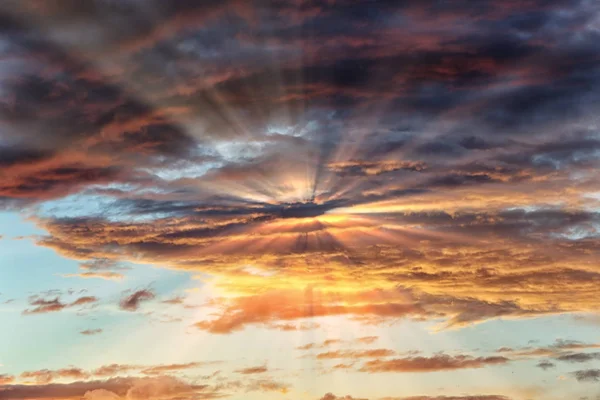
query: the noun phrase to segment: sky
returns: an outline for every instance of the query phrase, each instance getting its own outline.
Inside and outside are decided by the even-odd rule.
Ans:
[[[4,0],[0,2],[0,400],[600,400],[600,108],[600,3],[594,0]]]

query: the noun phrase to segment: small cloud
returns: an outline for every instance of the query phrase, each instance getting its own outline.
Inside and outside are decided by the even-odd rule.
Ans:
[[[178,296],[165,300],[163,300],[162,303],[167,304],[174,305],[183,304],[185,297],[183,296]]]
[[[203,362],[205,363],[197,362],[189,362],[191,363],[173,364],[153,366],[148,368],[143,369],[141,372],[146,375],[159,375],[171,373],[175,371],[179,371],[184,370],[198,368],[207,365],[211,365],[217,362]]]
[[[114,364],[105,365],[98,368],[92,372],[94,376],[105,377],[109,377],[114,376],[134,370],[140,369],[142,367],[132,365]]]
[[[248,375],[253,374],[257,374],[266,373],[269,369],[265,366],[259,366],[255,367],[252,367],[234,371],[240,374]]]
[[[393,350],[385,349],[370,349],[372,350],[355,351],[349,350],[339,351],[341,350],[321,353],[316,356],[317,359],[325,359],[348,358],[356,359],[363,358],[376,358],[392,356],[396,354]]]
[[[581,370],[573,372],[572,374],[576,379],[579,382],[599,382],[600,380],[600,369],[589,369],[587,370]]]
[[[556,360],[565,362],[576,363],[581,363],[600,359],[600,355],[599,351],[594,353],[569,353],[558,356]]]
[[[29,309],[23,310],[23,314],[40,314],[60,311],[68,307],[67,304],[62,303],[58,297],[51,299],[45,299],[34,297],[30,297],[29,304],[36,307]]]
[[[289,393],[290,386],[287,384],[267,379],[257,380],[252,382],[245,387],[248,392],[254,391],[269,392],[278,392],[284,394]]]
[[[366,337],[361,337],[356,339],[355,341],[359,343],[366,344],[371,344],[375,342],[379,337],[377,336],[364,336]]]
[[[343,340],[339,339],[329,339],[327,340],[326,340],[320,344],[314,343],[308,343],[308,344],[296,347],[296,349],[301,350],[307,350],[319,348],[323,348],[343,343]]]
[[[348,395],[339,397],[331,393],[328,393],[324,395],[320,400],[368,400],[366,399],[355,398],[353,397]]]
[[[551,362],[547,361],[540,361],[536,366],[544,370],[547,370],[555,367],[555,364]]]
[[[68,306],[77,306],[81,305],[90,304],[98,302],[98,298],[97,298],[93,296],[85,296],[77,299]]]
[[[80,331],[80,334],[88,336],[96,335],[101,333],[104,331],[101,329],[85,329],[87,330]]]
[[[99,271],[97,272],[85,272],[74,274],[65,274],[61,276],[66,277],[75,277],[85,279],[100,279],[116,281],[122,281],[125,277],[123,274],[115,272],[109,271]]]
[[[120,301],[119,306],[122,310],[132,312],[136,311],[140,308],[141,303],[153,300],[156,296],[151,290],[147,289],[142,289],[135,292],[127,296]]]
[[[451,356],[443,354],[438,354],[431,357],[414,357],[384,360],[375,360],[367,362],[360,370],[362,372],[376,373],[381,372],[428,372],[450,370],[481,368],[486,366],[501,365],[508,363],[509,358],[496,356],[490,357],[473,357],[465,355]]]

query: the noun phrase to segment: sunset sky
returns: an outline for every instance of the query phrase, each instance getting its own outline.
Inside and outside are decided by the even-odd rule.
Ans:
[[[1,0],[0,5],[0,400],[600,400],[600,12],[598,0]]]

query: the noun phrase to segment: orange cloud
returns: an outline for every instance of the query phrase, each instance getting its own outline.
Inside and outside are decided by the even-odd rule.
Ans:
[[[0,374],[0,385],[7,385],[12,383],[15,381],[15,377],[12,375],[4,374]]]
[[[374,315],[399,318],[426,313],[421,306],[410,301],[401,292],[389,293],[392,297],[387,297],[385,293],[381,293],[382,297],[379,297],[377,292],[358,293],[351,298],[339,296],[334,293],[333,294],[314,292],[310,288],[303,292],[295,291],[273,291],[257,296],[247,296],[218,300],[224,302],[225,308],[222,314],[215,319],[203,321],[194,324],[197,328],[211,332],[224,334],[239,330],[248,324],[263,324],[280,320],[293,320],[312,317],[355,314],[360,315]],[[338,304],[341,299],[345,301],[346,305]]]
[[[285,383],[275,381],[268,379],[262,379],[260,380],[253,381],[246,385],[246,390],[250,392],[254,391],[269,392],[278,392],[284,394],[288,393],[291,387],[291,386]]]
[[[361,337],[356,339],[356,340],[358,343],[367,344],[371,344],[378,340],[379,337],[377,336],[364,336],[366,337]]]
[[[252,367],[241,369],[236,371],[237,373],[246,375],[267,373],[268,369],[266,366],[258,366],[256,367]]]
[[[372,349],[368,350],[342,350],[326,352],[317,354],[316,359],[325,359],[348,358],[356,359],[365,358],[375,358],[392,356],[396,354],[396,352],[392,350],[386,349]]]
[[[88,378],[90,376],[86,372],[78,368],[63,368],[65,369],[53,370],[49,370],[27,371],[22,373],[20,377],[26,380],[32,380],[38,384],[45,384],[50,383],[58,379],[62,379],[79,380]]]
[[[106,365],[96,369],[92,373],[93,375],[101,377],[110,377],[135,370],[141,369],[142,367],[130,365],[110,364],[111,365]]]
[[[354,398],[356,397],[348,396],[350,395],[340,397],[335,395],[331,393],[328,393],[324,395],[320,400],[367,400],[369,399]]]
[[[125,277],[123,274],[115,272],[107,271],[101,271],[97,272],[85,272],[74,274],[65,274],[62,276],[69,277],[77,277],[85,279],[99,278],[99,279],[119,281],[123,280]]]
[[[359,371],[372,373],[387,372],[429,372],[449,370],[478,368],[482,368],[486,366],[502,365],[507,363],[511,360],[505,357],[496,356],[490,357],[474,357],[461,355],[457,356],[452,356],[442,354],[429,357],[415,357],[385,360],[375,360],[366,362]]]
[[[184,370],[197,368],[208,365],[212,365],[217,362],[190,362],[192,363],[174,364],[153,366],[142,370],[141,373],[148,375],[158,375]]]

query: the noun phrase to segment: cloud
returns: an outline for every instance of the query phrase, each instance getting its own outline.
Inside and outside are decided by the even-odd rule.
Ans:
[[[581,350],[599,348],[600,344],[594,343],[589,343],[573,340],[557,339],[552,345],[538,347],[532,346],[528,346],[520,348],[500,348],[495,351],[504,355],[509,355],[513,357],[522,358],[553,357],[556,361],[575,362],[583,362],[595,359],[598,357],[597,353],[585,353],[573,352],[573,350]]]
[[[132,383],[132,380],[126,380],[116,379],[118,380],[99,381],[77,382],[66,384],[19,385],[5,385],[0,392],[0,399],[12,399],[16,398],[23,399],[47,399],[58,398],[83,397],[86,392],[98,389],[102,389],[121,394],[125,394]]]
[[[400,398],[394,399],[397,400],[510,400],[510,398],[505,396],[497,395],[468,395],[466,396],[419,396]],[[392,398],[385,398],[381,400],[395,400]]]
[[[117,400],[173,399],[183,396],[197,396],[201,398],[210,398],[216,394],[205,386],[191,385],[179,379],[167,376],[158,376],[149,378],[114,378],[102,381],[98,380],[90,381],[77,381],[65,384],[49,383],[42,383],[26,385],[4,385],[0,391],[0,399],[46,399],[81,398],[95,400]]]
[[[259,391],[262,392],[278,392],[284,394],[288,393],[292,387],[287,384],[282,382],[278,382],[270,379],[261,379],[259,380],[255,380],[251,382],[246,385],[246,391],[249,392]]]
[[[73,274],[65,274],[64,277],[77,277],[87,279],[95,278],[119,281],[123,280],[126,276],[121,272],[130,269],[130,268],[120,265],[116,260],[104,259],[100,258],[98,259],[94,259],[79,264],[79,269],[84,272]]]
[[[487,366],[502,365],[507,363],[511,360],[505,357],[496,356],[488,357],[474,357],[461,355],[457,356],[451,356],[443,354],[439,354],[431,357],[414,357],[383,360],[375,360],[366,362],[359,371],[372,373],[387,372],[428,372],[463,369],[482,368]]]
[[[544,370],[547,370],[555,367],[555,364],[549,361],[540,361],[536,366]]]
[[[96,329],[88,329],[81,331],[80,330],[80,334],[87,336],[97,335],[102,333],[103,331],[103,329],[98,328]]]
[[[83,306],[96,303],[100,300],[93,296],[83,296],[74,300],[69,303],[63,303],[60,299],[60,297],[48,298],[44,298],[36,295],[29,298],[29,305],[35,307],[33,308],[24,310],[22,314],[27,315],[49,313],[58,312],[67,308]]]
[[[38,314],[52,312],[57,312],[62,310],[68,306],[60,301],[59,298],[48,299],[34,298],[30,298],[29,304],[36,307],[32,309],[28,309],[23,312],[25,314]]]
[[[90,376],[86,372],[78,368],[63,368],[65,369],[53,370],[47,370],[47,369],[35,371],[28,371],[24,372],[20,375],[21,379],[27,380],[31,380],[38,384],[47,384],[59,379],[80,380],[88,378]]]
[[[392,356],[396,354],[396,352],[392,350],[388,349],[371,349],[369,350],[342,350],[319,353],[316,356],[317,359],[326,359],[349,358],[355,359],[366,358],[375,358]]]
[[[114,364],[110,364],[98,368],[91,372],[93,375],[101,377],[110,377],[118,375],[129,372],[135,370],[141,369],[142,367],[130,365]]]
[[[122,274],[114,272],[107,271],[103,272],[86,272],[75,274],[66,274],[62,276],[69,277],[77,277],[87,279],[97,278],[107,280],[121,281],[126,277]]]
[[[141,303],[153,300],[155,298],[155,294],[151,290],[147,289],[142,289],[134,292],[121,299],[119,303],[120,308],[125,311],[134,312],[138,310],[141,304]]]
[[[353,363],[349,363],[345,364],[343,363],[339,363],[341,364],[337,364],[332,367],[333,370],[348,370],[353,368],[354,366],[354,364]]]
[[[181,296],[177,296],[166,300],[163,300],[162,303],[166,304],[175,305],[179,304],[183,304],[185,297]]]
[[[380,304],[361,304],[362,297],[368,299],[371,295],[376,297],[378,293],[368,293],[358,294],[355,299],[347,299],[349,306],[340,306],[335,304],[335,293],[328,302],[325,296],[319,302],[311,300],[311,289],[304,292],[277,291],[269,292],[259,296],[250,296],[235,298],[228,302],[222,314],[215,319],[202,321],[195,324],[197,328],[213,333],[226,334],[241,329],[248,324],[264,324],[278,320],[294,320],[312,317],[355,314],[364,315],[378,315],[392,317],[404,317],[423,313],[420,305],[410,302],[406,302],[406,297],[401,293],[395,293],[397,303],[387,302]]]
[[[595,5],[588,1],[567,2],[532,0],[519,7],[481,0],[475,7],[467,2],[354,2],[251,3],[238,1],[152,2],[94,2],[94,6],[23,1],[3,6],[2,87],[0,114],[2,123],[0,204],[11,210],[26,209],[43,233],[35,242],[79,263],[79,270],[65,276],[111,280],[124,280],[127,262],[148,264],[211,276],[212,298],[193,323],[200,331],[225,335],[255,326],[288,331],[313,329],[318,318],[338,316],[370,324],[408,319],[438,323],[437,329],[457,329],[495,319],[512,319],[597,311],[600,275],[594,266],[600,223],[597,194],[600,144],[595,127],[600,84]],[[24,314],[53,313],[98,302],[51,295],[32,298]],[[557,348],[522,349],[506,358],[545,357],[565,362],[591,357]],[[134,312],[157,295],[144,289],[124,294],[119,309]],[[424,362],[475,367],[483,358],[448,358]],[[318,356],[348,358],[368,354],[366,350],[320,352]],[[170,306],[184,301],[178,297],[164,300]],[[392,368],[385,359],[372,367]]]
[[[427,168],[426,164],[421,162],[395,162],[391,161],[373,162],[361,161],[363,162],[346,162],[329,164],[329,169],[340,175],[379,175],[388,172],[392,172],[400,170],[415,171],[421,171]]]
[[[308,343],[308,344],[296,347],[296,349],[301,350],[306,350],[318,348],[323,348],[340,344],[344,343],[345,342],[341,339],[328,339],[320,343]]]
[[[128,375],[135,375],[142,374],[152,376],[168,375],[187,370],[191,370],[205,367],[221,363],[218,361],[205,361],[201,362],[193,362],[169,364],[150,365],[150,366],[126,364],[110,364],[99,367],[90,372],[91,375],[98,377],[110,377]]]
[[[458,327],[488,319],[504,316],[516,316],[539,313],[521,309],[517,304],[510,302],[495,303],[480,301],[476,299],[428,295],[398,288],[387,290],[376,289],[362,292],[358,287],[353,292],[344,294],[345,305],[340,305],[338,299],[342,296],[337,292],[321,292],[308,288],[304,291],[292,290],[269,291],[259,295],[215,299],[213,306],[220,306],[215,318],[201,321],[194,324],[197,328],[213,333],[226,334],[239,330],[250,324],[261,324],[266,325],[278,320],[295,320],[335,315],[346,315],[357,319],[378,318],[392,320],[406,318],[420,319],[428,316],[449,317],[445,327]],[[540,310],[540,313],[549,312]]]
[[[561,361],[573,363],[581,363],[600,359],[600,353],[596,352],[597,353],[570,353],[559,355],[556,359],[557,361]]]
[[[173,364],[152,366],[152,367],[142,369],[141,373],[148,375],[161,375],[184,370],[197,368],[209,365],[215,364],[215,362],[191,362],[189,363]]]
[[[121,397],[114,393],[110,391],[103,389],[97,389],[85,393],[83,397],[84,400],[119,400],[122,398]]]
[[[158,378],[146,379],[140,379],[127,391],[126,398],[132,400],[142,400],[150,398],[156,398],[191,394],[195,392],[194,387],[175,378],[169,377],[156,377]]]
[[[379,336],[363,336],[365,337],[360,337],[356,339],[356,342],[363,344],[371,344],[378,340],[379,338]]]
[[[237,373],[246,375],[259,374],[266,373],[269,369],[265,366],[259,366],[255,367],[251,367],[242,369],[236,371]]]
[[[507,397],[498,395],[468,395],[466,396],[422,396],[400,397],[386,397],[380,399],[382,400],[511,400]],[[367,399],[358,398],[347,395],[340,397],[335,395],[331,393],[328,393],[319,400],[369,400]]]
[[[11,384],[15,381],[15,377],[12,375],[4,374],[0,374],[0,385],[7,385]]]
[[[93,296],[85,296],[77,299],[70,304],[70,306],[76,306],[90,304],[98,302],[98,298],[97,298]]]
[[[581,370],[573,372],[572,374],[576,379],[577,381],[582,382],[595,382],[600,381],[600,370],[596,369],[588,369],[586,370]]]
[[[331,393],[328,393],[324,395],[320,400],[368,400],[366,399],[361,399],[355,398],[349,395],[341,397],[335,396],[335,395]]]
[[[268,324],[269,328],[273,329],[277,329],[283,331],[308,331],[318,329],[319,325],[315,323],[306,322],[308,323],[295,324],[287,323],[280,323]]]
[[[411,320],[435,324],[435,329],[458,329],[496,319],[520,319],[599,310],[600,275],[596,267],[600,224],[598,209],[600,150],[596,123],[600,89],[597,7],[593,1],[530,0],[526,2],[410,1],[364,2],[330,1],[143,1],[45,2],[27,0],[1,2],[2,26],[0,108],[0,208],[26,213],[40,230],[34,242],[80,264],[66,277],[122,281],[131,262],[210,276],[210,297],[197,314],[179,306],[170,321],[189,314],[197,331],[225,335],[256,327],[292,332],[317,329],[329,316],[349,319],[366,325]],[[344,361],[336,366],[373,370],[423,371],[481,367],[532,358],[548,359],[537,364],[587,362],[597,358],[584,343],[564,342],[503,352],[492,357],[438,355],[421,357],[393,354],[389,349],[336,348],[341,342],[300,345],[318,358]],[[32,297],[23,313],[27,315],[74,311],[101,303],[97,298],[51,294]],[[198,367],[197,362],[148,366],[120,364],[98,368],[96,376],[175,373]],[[144,289],[123,293],[119,308],[136,312],[158,296],[153,290]],[[249,380],[236,389],[287,391],[285,384],[241,376]],[[122,388],[94,386],[88,391],[92,397],[123,398],[132,387],[129,383]],[[163,380],[138,388],[148,396],[179,384]],[[47,388],[81,397],[80,385]],[[55,371],[38,371],[26,379],[58,379]],[[344,347],[375,343],[376,337],[344,341]],[[162,307],[184,303],[181,297],[158,299]],[[37,384],[13,389],[34,397]],[[490,400],[500,396],[470,396]]]
[[[316,279],[319,285],[326,287],[331,284],[328,275],[334,274],[347,285],[351,280],[347,265],[354,262],[362,263],[364,285],[391,287],[397,282],[410,282],[411,286],[436,295],[428,296],[432,300],[446,298],[448,304],[454,304],[454,312],[432,311],[448,315],[448,327],[459,327],[491,318],[535,316],[547,313],[594,308],[595,304],[589,297],[565,296],[553,282],[559,278],[583,289],[580,293],[596,290],[595,272],[575,267],[578,258],[585,257],[585,249],[569,245],[570,238],[559,239],[573,229],[595,223],[596,215],[588,213],[566,213],[555,211],[484,213],[399,213],[383,218],[345,217],[337,220],[328,216],[316,221],[293,219],[289,222],[272,217],[244,222],[241,215],[228,215],[236,210],[222,209],[203,210],[208,218],[219,218],[214,227],[192,217],[167,220],[162,224],[92,222],[85,220],[69,220],[55,221],[46,227],[57,237],[69,238],[74,233],[92,229],[93,234],[76,238],[80,250],[75,249],[63,239],[48,239],[41,242],[73,257],[84,257],[91,251],[105,256],[114,241],[133,252],[145,254],[148,262],[163,262],[185,270],[203,269],[215,275],[225,277],[234,285],[261,280],[260,276],[232,268],[233,257],[254,258],[250,263],[258,264],[265,283],[274,274],[285,275],[298,286],[308,285]],[[304,253],[309,253],[320,259],[331,268],[323,274],[312,273],[311,279],[298,268],[278,269],[269,258],[272,254],[281,254],[283,263],[290,264]],[[374,259],[366,256],[347,258],[345,248],[360,249],[369,255],[367,247],[375,243],[393,246],[383,258]],[[443,257],[422,243],[410,251],[397,244],[409,239],[414,234],[414,244],[422,234],[444,247]],[[502,235],[507,240],[483,249],[476,243],[468,244],[463,239],[474,236]],[[537,246],[553,235],[563,242],[562,248],[550,257]],[[403,227],[416,225],[446,231],[446,236],[435,236],[426,230],[422,232],[405,231]],[[552,291],[561,302],[552,304],[538,295],[541,289]],[[525,261],[518,264],[505,256],[516,250]],[[359,313],[369,307],[346,311],[339,307],[340,314]],[[277,324],[274,316],[255,323]],[[204,321],[200,326],[214,330],[221,329]],[[472,263],[487,266],[476,269],[465,267]],[[292,301],[299,296],[293,292],[284,297]],[[374,264],[388,266],[388,270],[369,267]],[[410,267],[415,263],[425,266],[422,271]],[[241,297],[239,301],[240,308],[248,302]],[[451,294],[446,291],[450,284],[455,288]],[[256,212],[265,212],[263,207],[254,207]],[[537,267],[525,271],[524,264]],[[103,231],[106,226],[111,226],[110,234]],[[137,234],[152,239],[136,239]],[[514,293],[519,293],[519,302],[515,301]],[[270,243],[266,253],[263,243]],[[249,291],[255,283],[248,283]]]

